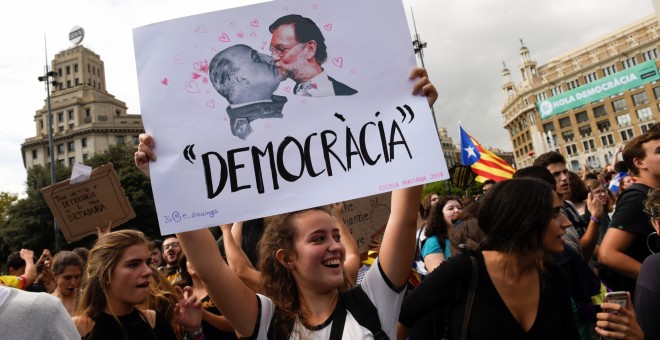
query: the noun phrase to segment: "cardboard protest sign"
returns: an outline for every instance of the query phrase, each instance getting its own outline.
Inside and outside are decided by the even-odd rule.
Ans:
[[[135,213],[124,192],[112,164],[109,163],[93,170],[89,180],[70,185],[70,180],[66,180],[44,188],[41,191],[67,242],[71,242],[81,239],[87,235],[96,234],[96,227],[105,227],[112,221],[111,229],[134,218]]]
[[[372,244],[379,244],[382,239],[383,235],[391,210],[391,194],[390,192],[352,200],[344,202],[344,207],[342,219],[356,241],[361,253],[367,252],[372,247]]]
[[[416,62],[401,0],[323,1],[280,0],[166,21],[134,29],[134,40],[144,129],[154,137],[157,161],[151,163],[151,178],[161,231],[166,234],[211,226],[367,196],[449,178],[433,118],[426,97],[412,95],[413,81],[408,78]],[[368,22],[357,13],[369,13]]]

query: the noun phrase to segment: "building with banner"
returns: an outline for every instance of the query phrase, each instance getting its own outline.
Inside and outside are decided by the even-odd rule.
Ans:
[[[110,145],[129,143],[137,146],[139,133],[144,132],[141,115],[127,113],[126,103],[117,99],[107,91],[104,63],[97,54],[81,45],[76,45],[55,55],[51,65],[53,85],[51,89],[51,109],[53,117],[53,139],[54,161],[69,167],[76,163],[81,163],[94,154],[107,150]],[[35,165],[49,166],[50,161],[48,127],[48,104],[45,100],[44,106],[34,114],[36,136],[27,138],[21,147],[25,167],[29,169]]]
[[[538,67],[536,61],[531,58],[529,49],[523,45],[519,52],[521,59],[519,70],[522,77],[521,83],[517,85],[513,83],[510,70],[505,67],[502,71],[503,82],[501,86],[505,99],[502,111],[505,121],[504,126],[508,131],[513,145],[516,168],[532,165],[535,156],[551,150],[559,151],[566,157],[569,169],[578,172],[586,162],[592,170],[601,170],[611,163],[617,146],[647,131],[655,122],[659,122],[660,89],[658,65],[660,34],[658,18],[652,14],[598,40],[576,48]]]

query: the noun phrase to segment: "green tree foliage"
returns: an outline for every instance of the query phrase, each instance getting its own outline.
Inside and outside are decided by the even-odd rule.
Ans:
[[[40,191],[44,187],[50,185],[50,171],[42,166],[36,166],[28,170],[26,185],[27,197],[17,201],[6,210],[6,222],[0,224],[0,261],[4,261],[10,252],[23,248],[33,249],[37,255],[45,248],[54,250],[55,238],[53,223],[53,217]],[[106,151],[90,158],[85,164],[95,168],[107,163],[112,163],[114,168],[117,173],[124,191],[136,213],[136,218],[115,229],[131,228],[143,231],[148,237],[159,238],[160,236],[149,178],[143,175],[133,164],[134,147],[127,145],[112,146]],[[79,241],[71,243],[62,242],[62,249],[72,249],[79,246],[91,247],[97,236],[89,236]],[[56,170],[57,182],[70,178],[71,168],[57,165]]]
[[[18,199],[18,195],[6,192],[0,192],[0,225],[1,225],[5,222],[6,218],[6,212],[9,207]]]

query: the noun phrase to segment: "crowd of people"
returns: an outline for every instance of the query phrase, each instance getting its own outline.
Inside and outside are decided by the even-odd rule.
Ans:
[[[12,338],[103,339],[298,339],[492,339],[660,339],[660,327],[655,320],[660,313],[660,257],[654,255],[660,224],[660,126],[655,126],[647,133],[630,140],[621,151],[622,159],[602,174],[570,171],[563,156],[556,151],[537,156],[532,166],[517,170],[511,180],[484,182],[480,196],[462,197],[429,193],[423,199],[421,185],[392,192],[390,215],[382,239],[368,254],[361,254],[342,217],[342,204],[318,207],[221,226],[222,236],[217,240],[208,229],[184,232],[151,240],[138,230],[99,230],[98,239],[91,249],[60,250],[53,257],[47,249],[36,259],[33,250],[21,249],[7,257],[7,275],[0,276],[0,325],[4,334],[12,334]],[[150,162],[156,161],[154,137],[143,133],[135,158],[136,165],[148,176]],[[412,70],[413,93],[426,96],[431,106],[438,96],[424,69]],[[610,301],[608,292],[626,291],[625,301]]]

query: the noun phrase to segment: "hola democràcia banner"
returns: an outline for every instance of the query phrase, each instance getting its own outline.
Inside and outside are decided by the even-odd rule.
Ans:
[[[367,196],[449,178],[432,114],[425,97],[411,95],[413,83],[408,77],[416,62],[403,6],[401,0],[309,1],[294,0],[269,2],[175,19],[136,28],[133,33],[144,129],[155,138],[157,161],[151,163],[151,179],[161,232],[167,234],[260,217]]]

